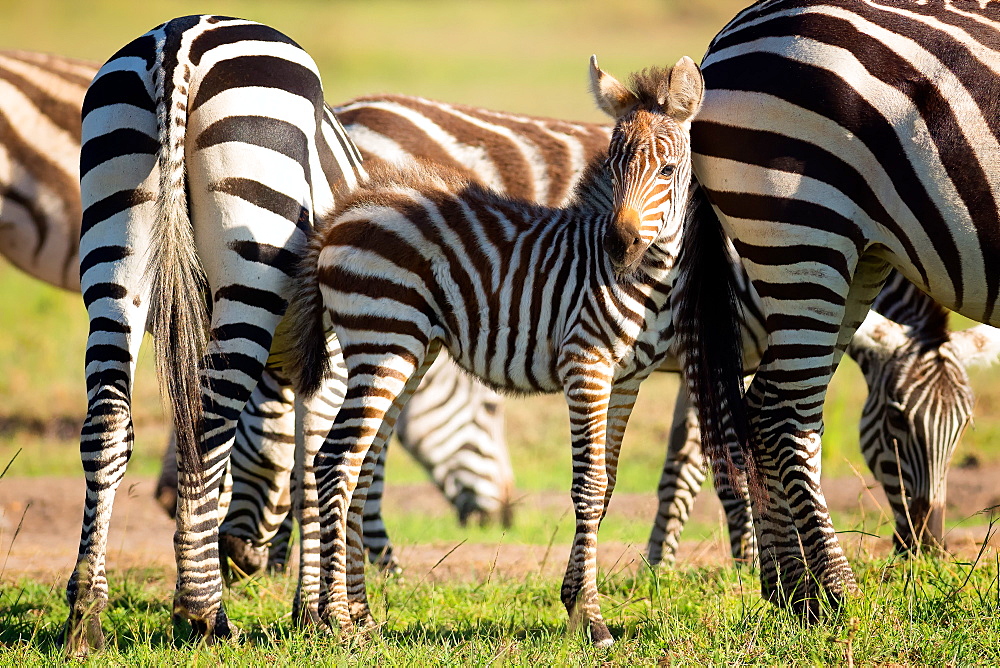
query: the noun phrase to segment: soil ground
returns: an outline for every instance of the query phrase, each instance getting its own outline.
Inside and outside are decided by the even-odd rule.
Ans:
[[[0,579],[9,582],[26,577],[60,582],[73,569],[84,494],[83,477],[34,477],[0,479]],[[399,547],[399,557],[410,576],[430,581],[483,579],[489,577],[519,578],[531,574],[559,575],[570,550],[568,544],[542,545],[431,542]],[[126,476],[116,500],[108,553],[108,570],[142,566],[169,566],[173,563],[172,540],[173,524],[152,498],[153,479]],[[971,517],[979,511],[1000,504],[1000,467],[953,469],[949,477],[949,519]],[[869,481],[854,478],[824,481],[824,488],[831,511],[853,512],[887,507],[881,490]],[[451,509],[429,484],[388,486],[384,507],[387,517],[405,507],[409,500],[419,498],[429,514],[451,520]],[[678,564],[723,565],[728,561],[728,546],[720,539],[682,542],[678,557]],[[601,542],[600,562],[605,571],[634,570],[641,567],[644,545]],[[973,527],[952,529],[947,536],[947,548],[961,558],[975,558],[989,529],[979,519]],[[647,524],[655,512],[655,495],[617,494],[608,512]],[[568,493],[545,492],[523,494],[520,504],[559,514],[570,511]],[[891,540],[849,533],[843,536],[849,556],[861,550],[878,555],[891,551]],[[713,493],[699,496],[691,519],[708,523],[720,523],[721,508]],[[1000,538],[990,536],[991,545],[1000,545]]]

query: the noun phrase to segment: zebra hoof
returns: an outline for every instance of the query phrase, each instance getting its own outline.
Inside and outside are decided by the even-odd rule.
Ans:
[[[69,659],[85,659],[91,652],[103,650],[105,644],[105,640],[99,614],[92,614],[82,615],[71,612],[66,624],[64,632],[60,639],[63,646],[64,655]]]
[[[245,577],[254,575],[263,571],[267,565],[269,549],[267,545],[256,547],[250,541],[228,534],[220,534],[219,541],[220,565],[224,579],[228,583],[239,581]]]
[[[613,637],[606,624],[602,621],[592,621],[590,625],[591,637],[591,642],[594,647],[600,649],[606,648],[612,646],[615,642]]]
[[[189,642],[194,644],[203,642],[207,645],[212,645],[221,640],[238,640],[240,636],[239,629],[230,624],[224,609],[220,606],[212,623],[205,619],[189,619],[190,627]],[[184,619],[179,615],[175,614],[173,618],[175,627]]]

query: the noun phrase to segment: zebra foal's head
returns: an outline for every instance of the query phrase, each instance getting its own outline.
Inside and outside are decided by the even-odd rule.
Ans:
[[[868,465],[884,489],[895,517],[894,542],[897,552],[917,552],[922,548],[943,546],[948,464],[963,432],[971,421],[974,401],[966,371],[967,367],[994,363],[1000,351],[1000,331],[985,325],[962,331],[948,332],[943,318],[920,329],[902,326],[871,311],[851,344],[851,354],[858,362],[870,389],[861,417],[861,449]]]
[[[603,244],[617,270],[626,273],[635,268],[650,245],[659,240],[673,247],[679,244],[685,203],[691,175],[690,124],[702,101],[704,85],[699,68],[689,57],[683,57],[671,68],[652,68],[633,74],[627,87],[598,67],[596,56],[591,57],[591,88],[598,106],[616,120],[607,161],[613,184],[613,211]]]

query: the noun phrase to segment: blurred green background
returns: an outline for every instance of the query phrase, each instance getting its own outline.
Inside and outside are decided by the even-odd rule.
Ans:
[[[267,23],[293,37],[316,59],[323,73],[327,99],[335,104],[366,93],[399,92],[520,112],[593,121],[604,121],[588,94],[587,60],[595,52],[604,68],[620,77],[645,66],[670,64],[686,53],[699,60],[712,36],[746,3],[739,0],[638,0],[610,3],[594,0],[512,1],[506,2],[423,0],[236,2],[132,2],[35,0],[28,2],[0,2],[0,48],[21,48],[101,60],[147,29],[171,17],[193,13],[235,15]],[[85,408],[82,367],[87,320],[79,297],[39,284],[0,261],[0,469],[19,448],[23,450],[8,475],[78,474],[77,435]],[[565,405],[560,395],[511,400],[508,409],[509,439],[520,489],[567,491],[571,475]],[[646,383],[631,422],[622,454],[619,490],[654,495],[669,427],[676,379],[660,374]],[[866,391],[858,369],[849,360],[837,374],[828,402],[823,473],[828,476],[853,475],[852,469],[865,470],[857,449],[857,424]],[[151,475],[155,470],[167,432],[149,357],[145,352],[135,398],[137,445],[130,469]],[[976,425],[966,436],[956,458],[975,452],[982,462],[997,461],[1000,451],[989,443],[1000,425],[991,415],[1000,398],[985,371],[973,377],[980,397]],[[406,457],[396,456],[389,462],[390,483],[426,479]],[[645,537],[645,525],[635,534]]]

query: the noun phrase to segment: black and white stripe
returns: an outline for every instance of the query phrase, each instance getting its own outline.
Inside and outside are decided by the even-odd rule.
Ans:
[[[217,542],[217,502],[239,414],[261,376],[291,288],[297,250],[303,247],[315,214],[333,208],[333,187],[354,185],[360,171],[358,155],[325,109],[319,75],[311,58],[289,38],[266,26],[236,19],[196,15],[168,21],[122,48],[99,70],[84,99],[80,178],[83,211],[80,248],[81,288],[92,324],[87,349],[88,412],[82,432],[81,451],[88,487],[78,565],[69,583],[68,651],[79,654],[103,643],[99,615],[108,600],[104,561],[112,503],[133,443],[129,405],[135,358],[147,327],[157,346],[157,359],[173,408],[179,456],[176,613],[190,619],[196,634],[226,636],[230,629],[222,607]]]
[[[900,547],[920,547],[902,538],[924,517],[914,511],[925,485],[940,490],[936,503],[942,504],[947,463],[972,409],[966,401],[950,414],[927,409],[930,405],[953,404],[954,398],[972,396],[962,365],[981,363],[986,354],[968,355],[970,336],[989,346],[994,338],[992,330],[949,334],[940,315],[940,308],[905,280],[891,281],[876,299],[875,308],[897,320],[902,326],[882,325],[900,345],[889,351],[876,335],[856,339],[847,352],[861,363],[871,392],[861,421],[861,444],[867,462],[899,457],[905,480],[884,464],[873,467],[897,514],[896,538]],[[530,117],[399,95],[359,98],[334,109],[367,160],[380,160],[404,166],[424,159],[459,170],[501,192],[515,191],[519,196],[558,206],[579,179],[582,163],[595,155],[607,141],[610,127]],[[696,418],[684,396],[679,397],[658,493],[658,510],[649,541],[648,556],[651,563],[672,560],[680,532],[706,475]],[[749,501],[740,480],[731,494],[727,471],[718,470],[715,482],[726,510],[734,559],[751,562],[757,557]],[[741,308],[741,326],[745,362],[750,370],[760,359],[766,339],[761,305],[734,253],[731,262]],[[930,395],[929,402],[917,402],[911,390],[923,378]],[[939,530],[923,533],[927,543],[943,540]],[[917,366],[912,362],[915,350],[922,350],[925,360]],[[911,490],[905,502],[898,492],[900,488]],[[888,421],[905,428],[889,429]],[[909,514],[901,514],[902,505],[909,506]],[[920,427],[930,419],[934,427]]]
[[[80,114],[87,88],[100,65],[54,55],[20,51],[0,53],[0,122],[5,129],[0,139],[0,253],[34,277],[71,290],[79,290],[80,193],[79,188]],[[482,522],[495,516],[509,522],[513,477],[503,435],[503,414],[497,396],[442,359],[418,391],[406,414],[415,414],[398,433],[402,446],[418,459],[464,520],[477,515]],[[294,432],[292,392],[280,375],[266,369],[239,419],[231,458],[234,504],[219,532],[224,552],[243,570],[254,570],[254,564],[268,558],[268,541],[275,547],[270,559],[284,562],[291,525],[289,488]],[[370,553],[391,559],[391,548],[380,515],[380,497],[373,494],[366,509],[366,545]],[[175,444],[172,439],[164,456],[164,468],[156,487],[156,496],[173,517],[176,506],[177,473]],[[323,128],[331,144],[340,143],[335,120]],[[228,487],[220,498],[220,512],[228,509]],[[285,534],[273,537],[284,520]]]
[[[581,620],[596,646],[614,642],[601,616],[596,587],[596,532],[615,484],[618,449],[641,380],[660,364],[669,343],[659,332],[669,321],[669,279],[680,238],[690,173],[687,128],[701,98],[701,78],[692,60],[684,59],[671,70],[652,70],[633,78],[633,92],[592,65],[593,89],[598,102],[618,120],[612,140],[619,158],[606,164],[599,157],[579,191],[579,202],[555,210],[497,194],[444,168],[425,167],[402,172],[387,170],[373,177],[330,217],[312,244],[302,288],[289,308],[296,340],[297,387],[306,391],[318,387],[328,363],[322,321],[329,315],[348,370],[348,394],[317,460],[323,521],[324,617],[344,630],[370,624],[360,540],[360,517],[374,462],[409,396],[443,345],[459,365],[495,387],[524,392],[564,392],[569,405],[574,465],[572,489],[578,529],[560,596],[572,618]],[[637,129],[656,128],[651,137],[639,137]]]
[[[80,208],[79,187],[80,111],[86,89],[97,69],[96,64],[53,55],[20,51],[0,51],[0,253],[20,269],[46,282],[71,290],[79,290],[79,266],[78,257]]]
[[[1000,267],[1000,99],[997,95],[1000,12],[994,3],[959,2],[939,3],[773,0],[756,4],[739,14],[713,41],[704,60],[707,99],[693,130],[695,171],[722,220],[761,299],[768,333],[768,349],[748,392],[749,455],[761,487],[754,510],[762,557],[762,585],[766,597],[791,604],[809,617],[819,613],[822,595],[836,601],[857,587],[830,520],[819,481],[822,410],[828,381],[892,267],[941,304],[981,322],[999,324]],[[709,405],[720,388],[738,386],[741,369],[721,368],[717,384],[703,384],[698,405]],[[697,341],[688,358],[693,371],[716,365],[706,341]],[[961,422],[961,402],[941,407],[950,414],[939,424]],[[691,317],[696,320],[720,304],[706,305]]]

